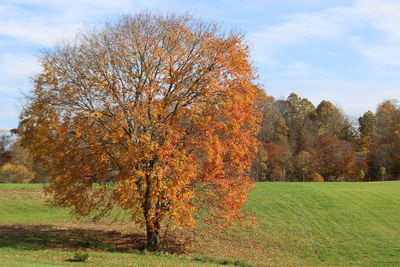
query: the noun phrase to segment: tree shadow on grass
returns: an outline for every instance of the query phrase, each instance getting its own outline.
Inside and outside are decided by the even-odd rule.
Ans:
[[[143,234],[126,234],[116,231],[112,231],[92,229],[84,229],[75,227],[61,228],[51,225],[26,225],[16,224],[14,225],[0,225],[0,247],[6,247],[24,250],[35,250],[56,248],[63,249],[86,250],[90,249],[95,250],[106,251],[127,252],[136,250],[140,250],[144,247],[146,239]]]

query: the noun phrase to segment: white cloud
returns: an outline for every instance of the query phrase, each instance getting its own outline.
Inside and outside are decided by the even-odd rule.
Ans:
[[[7,16],[9,17],[12,16],[16,15],[21,12],[20,11],[16,6],[9,4],[0,4],[0,12],[4,18],[4,16]]]
[[[274,63],[276,69],[271,71],[271,75],[276,79],[280,80],[285,79],[289,79],[292,77],[296,77],[299,79],[305,79],[305,80],[318,78],[331,77],[333,74],[327,71],[318,68],[310,64],[304,62],[298,61],[294,61],[288,64],[284,64],[277,62]]]
[[[381,64],[382,65],[395,65],[400,66],[400,51],[399,46],[400,44],[384,44],[374,45],[364,44],[360,44],[357,48],[360,53],[365,57],[370,59],[377,63]]]
[[[382,66],[400,66],[400,1],[382,0],[358,0],[355,5],[355,9],[362,15],[367,25],[369,25],[370,29],[375,31],[377,36],[373,39],[363,38],[365,39],[354,42],[355,48],[358,52],[366,58]]]
[[[30,55],[22,54],[16,54],[9,53],[0,55],[0,91],[1,101],[0,105],[1,107],[0,112],[3,112],[3,116],[7,115],[10,111],[10,109],[6,107],[8,101],[14,102],[18,99],[22,97],[21,91],[25,91],[31,86],[29,81],[29,77],[31,77],[35,74],[40,70],[40,66],[36,57]]]
[[[20,39],[25,42],[29,42],[45,46],[53,44],[56,40],[66,38],[64,37],[69,37],[81,27],[82,20],[74,20],[68,21],[64,20],[62,13],[66,11],[63,8],[60,15],[59,11],[47,10],[47,8],[52,5],[46,5],[46,11],[42,13],[34,12],[28,8],[24,8],[24,6],[18,6],[16,2],[11,2],[8,4],[0,5],[0,10],[1,14],[0,19],[0,39],[9,40],[9,37]],[[29,1],[26,2],[29,4],[34,4]]]
[[[77,30],[81,28],[80,24],[49,25],[44,24],[39,20],[30,20],[22,22],[10,21],[4,22],[0,24],[0,34],[22,39],[42,45],[52,45],[55,41],[67,38],[73,36]]]
[[[19,114],[20,109],[19,108],[16,104],[12,104],[11,105],[10,100],[6,101],[4,101],[8,99],[1,99],[0,102],[0,106],[2,107],[0,110],[0,130],[12,129],[13,128],[17,127],[18,121],[17,119]]]
[[[8,53],[6,54],[0,55],[0,72],[4,78],[8,80],[15,79],[23,79],[34,74],[39,71],[40,67],[39,63],[37,58],[31,55],[21,54],[16,54]]]
[[[355,9],[362,14],[370,19],[371,26],[388,34],[393,38],[400,41],[400,1],[384,0],[358,0],[355,5]]]
[[[343,7],[341,8],[332,8],[310,13],[304,13],[287,16],[284,17],[285,21],[282,23],[274,25],[266,26],[260,31],[251,33],[249,35],[250,41],[254,44],[256,54],[263,55],[267,54],[272,55],[278,50],[282,49],[289,46],[298,46],[316,40],[336,40],[345,37],[349,29],[349,24],[352,24],[357,21],[358,14],[354,9]]]
[[[249,36],[254,45],[256,58],[262,61],[271,60],[276,53],[288,47],[294,47],[318,41],[334,41],[355,50],[366,58],[381,64],[393,64],[400,65],[400,49],[396,48],[400,46],[400,1],[382,0],[357,0],[353,6],[330,8],[314,12],[291,15],[284,17],[284,22],[278,24],[266,26],[261,30],[257,32],[250,33]],[[376,37],[371,41],[370,34],[363,35],[364,28],[368,31],[375,32]]]
[[[123,13],[130,13],[147,8],[158,8],[165,7],[169,4],[173,4],[178,7],[174,0],[165,1],[159,0],[139,0],[135,1],[127,0],[99,0],[95,1],[89,0],[82,0],[78,1],[74,0],[57,1],[51,0],[17,0],[9,1],[5,0],[4,4],[0,5],[0,37],[3,35],[46,46],[54,44],[55,41],[65,39],[74,36],[75,33],[83,28],[85,24],[92,24],[109,19],[113,16]],[[43,7],[43,11],[33,11],[23,5]]]

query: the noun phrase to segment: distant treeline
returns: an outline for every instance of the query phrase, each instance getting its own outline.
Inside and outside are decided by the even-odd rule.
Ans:
[[[264,117],[259,135],[260,146],[254,166],[254,176],[257,181],[368,181],[400,179],[400,105],[395,101],[386,101],[379,105],[376,112],[368,111],[358,119],[358,125],[353,125],[340,109],[330,102],[324,100],[316,107],[306,98],[302,98],[293,93],[285,100],[279,100],[263,95],[257,105]]]
[[[386,101],[378,106],[376,112],[367,111],[358,120],[358,125],[353,125],[342,111],[332,103],[324,100],[316,107],[306,98],[302,98],[293,93],[285,100],[277,100],[260,92],[260,98],[255,104],[262,114],[263,118],[258,137],[260,145],[253,167],[253,175],[256,181],[314,181],[318,182],[329,181],[375,181],[400,179],[400,106],[398,102],[393,100]],[[49,178],[34,161],[26,150],[19,145],[18,138],[13,137],[13,133],[2,131],[0,135],[0,182],[48,182]]]
[[[35,163],[33,159],[28,150],[25,149],[20,146],[16,130],[12,130],[11,132],[3,131],[0,132],[0,183],[30,183],[35,182],[40,183],[49,181],[49,178],[39,164]]]

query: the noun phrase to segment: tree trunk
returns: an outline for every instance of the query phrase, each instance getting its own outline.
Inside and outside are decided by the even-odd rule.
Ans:
[[[143,212],[144,217],[146,221],[146,229],[147,241],[146,248],[151,251],[159,250],[160,236],[160,222],[158,217],[158,213],[155,213],[153,218],[150,213],[154,213],[154,208],[155,210],[154,204],[151,200],[151,196],[153,188],[151,178],[150,180],[150,175],[146,174],[145,178],[146,180],[146,190],[144,195]],[[155,162],[155,160],[151,160],[148,164],[148,171],[152,170]]]
[[[153,224],[155,225],[151,225],[148,223],[146,223],[147,241],[147,243],[146,248],[151,251],[154,251],[159,250],[160,236],[160,224],[157,222]]]

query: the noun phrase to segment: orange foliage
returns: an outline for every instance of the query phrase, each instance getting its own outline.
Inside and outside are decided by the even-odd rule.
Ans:
[[[220,35],[216,27],[182,16],[157,16],[144,13],[131,17],[124,17],[117,25],[107,26],[101,31],[84,35],[78,43],[63,45],[47,53],[43,58],[43,72],[36,78],[36,86],[29,104],[22,113],[20,127],[22,145],[30,150],[35,160],[40,162],[53,178],[48,191],[53,194],[55,204],[66,207],[73,206],[78,215],[87,215],[94,211],[103,214],[116,205],[131,211],[133,221],[146,225],[149,248],[157,248],[161,221],[169,217],[179,226],[194,226],[194,211],[206,211],[208,220],[226,226],[246,215],[240,210],[246,200],[246,195],[253,187],[249,172],[257,147],[256,134],[258,127],[259,117],[253,106],[259,90],[253,83],[254,77],[247,47],[240,36],[232,34],[228,36]]]
[[[308,181],[313,182],[324,182],[324,178],[318,173],[313,173],[308,177]]]

